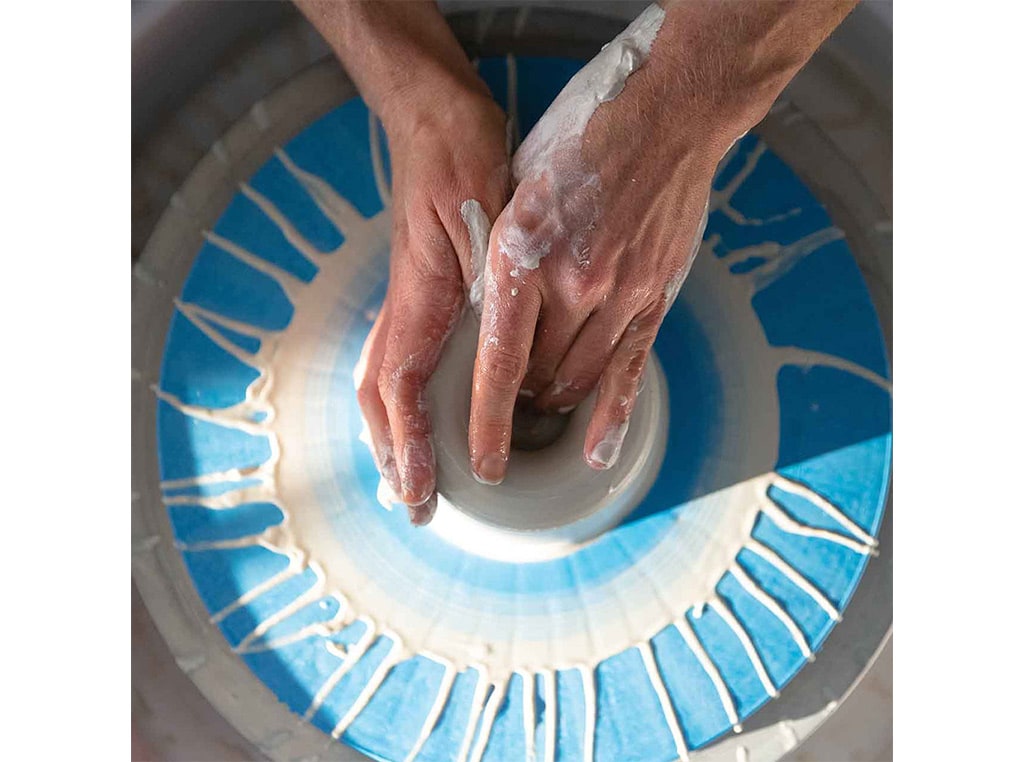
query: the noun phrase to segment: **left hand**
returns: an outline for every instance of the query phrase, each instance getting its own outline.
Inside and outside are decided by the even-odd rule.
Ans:
[[[465,295],[474,280],[471,240],[460,208],[471,198],[491,220],[506,203],[509,194],[505,114],[489,96],[457,87],[440,98],[441,83],[434,83],[426,103],[419,106],[408,96],[394,121],[385,121],[393,164],[393,227],[388,290],[379,315],[363,347],[356,380],[358,400],[369,429],[375,461],[394,498],[406,503],[413,524],[428,524],[436,507],[436,477],[431,422],[425,399],[427,385],[436,368],[447,339],[461,313]]]

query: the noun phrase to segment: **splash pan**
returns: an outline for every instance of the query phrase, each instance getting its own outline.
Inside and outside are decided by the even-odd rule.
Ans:
[[[254,697],[267,689],[292,711],[292,721],[269,715],[260,747],[284,758],[309,745],[309,723],[329,756],[344,743],[382,760],[524,759],[668,760],[685,757],[732,731],[783,689],[818,649],[838,621],[877,546],[891,461],[891,394],[885,345],[870,297],[844,236],[806,186],[756,134],[741,141],[719,167],[703,249],[654,346],[661,369],[646,391],[650,415],[629,433],[641,449],[607,476],[611,489],[623,478],[636,487],[595,521],[591,503],[572,505],[558,526],[507,526],[489,519],[482,497],[428,529],[413,529],[403,511],[382,509],[352,384],[353,369],[386,288],[390,222],[387,141],[362,101],[339,84],[340,74],[325,64],[296,77],[229,132],[183,187],[149,245],[162,256],[192,263],[182,286],[169,286],[164,273],[139,269],[169,313],[160,375],[153,386],[162,500],[180,557],[161,570],[178,588],[193,586],[209,623],[205,638],[223,638],[248,669]],[[523,135],[581,63],[564,58],[484,58],[479,69],[503,106],[514,92]],[[219,216],[205,233],[197,209]],[[239,684],[234,701],[249,702],[249,686]],[[574,522],[589,521],[586,532],[562,531]],[[458,495],[458,474],[447,473],[452,495]]]

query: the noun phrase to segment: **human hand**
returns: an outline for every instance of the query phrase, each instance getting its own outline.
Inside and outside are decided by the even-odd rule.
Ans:
[[[435,369],[444,344],[463,307],[463,286],[469,287],[481,270],[487,230],[510,196],[505,115],[491,97],[434,3],[297,0],[298,6],[334,50],[370,108],[381,120],[387,133],[392,163],[393,228],[389,286],[383,306],[364,346],[355,374],[359,404],[365,418],[375,461],[382,476],[382,501],[405,501],[414,524],[427,524],[436,508],[435,468],[430,421],[423,398],[425,387]],[[468,228],[472,224],[478,253],[475,271]]]
[[[582,454],[591,467],[604,470],[616,464],[653,342],[697,252],[706,221],[708,197],[720,149],[697,140],[673,156],[664,142],[650,151],[629,149],[627,135],[638,136],[635,112],[609,110],[593,121],[579,162],[556,173],[526,171],[509,207],[498,219],[492,240],[491,259],[476,370],[471,425],[471,452],[480,477],[489,482],[500,481],[508,455],[511,414],[518,394],[533,399],[534,406],[547,413],[568,413],[598,388]],[[594,164],[585,157],[592,152],[606,157],[591,179],[579,181]],[[485,460],[487,453],[498,453],[497,464]],[[538,252],[544,252],[533,269],[529,265]]]
[[[585,455],[596,468],[615,463],[653,336],[690,265],[714,166],[730,143],[763,116],[779,91],[853,5],[853,0],[776,4],[736,4],[697,0],[672,5],[668,14],[653,5],[634,22],[626,45],[609,44],[566,88],[517,154],[514,175],[520,187],[490,239],[483,320],[474,379],[469,445],[474,471],[485,481],[500,482],[507,464],[512,410],[519,386],[542,407],[563,409],[579,402],[600,379],[599,400],[588,429]],[[389,291],[357,368],[359,396],[383,479],[409,506],[413,523],[429,522],[436,504],[433,450],[422,393],[462,307],[462,286],[480,285],[467,226],[473,226],[476,241],[510,196],[503,116],[473,71],[435,5],[428,3],[374,3],[297,0],[302,10],[332,46],[387,130],[393,159],[394,234]],[[625,79],[646,60],[657,32],[658,51],[622,93]]]
[[[507,467],[513,410],[518,394],[531,398],[541,410],[567,412],[597,387],[597,397],[584,444],[584,459],[595,469],[608,469],[616,463],[652,344],[663,319],[688,272],[703,233],[714,170],[732,143],[761,119],[781,89],[852,5],[843,2],[776,5],[677,3],[667,13],[652,5],[571,80],[521,146],[513,161],[514,197],[495,223],[490,240],[484,309],[476,363],[469,439],[474,471],[483,482],[500,483]]]
[[[478,273],[474,272],[471,242],[461,209],[466,200],[475,200],[492,221],[507,202],[509,191],[505,114],[489,96],[459,90],[443,94],[434,85],[429,106],[411,104],[386,124],[393,167],[393,220],[389,284],[383,306],[363,348],[356,374],[358,400],[369,430],[375,461],[394,498],[407,504],[413,524],[427,524],[436,508],[434,453],[431,440],[431,424],[424,398],[426,386],[438,363],[444,344],[462,312],[465,293]]]

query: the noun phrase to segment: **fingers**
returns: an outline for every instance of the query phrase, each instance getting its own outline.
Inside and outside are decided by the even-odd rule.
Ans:
[[[519,394],[528,398],[535,398],[553,383],[557,369],[576,339],[585,318],[576,320],[565,311],[550,311],[546,305],[540,314],[526,373]]]
[[[354,380],[358,401],[370,438],[367,443],[371,450],[378,470],[390,489],[394,500],[400,499],[401,487],[396,465],[392,439],[387,411],[381,397],[377,381],[384,358],[390,321],[390,301],[386,299],[365,342],[354,372]]]
[[[505,275],[500,267],[492,266],[489,272],[474,374],[469,436],[469,448],[474,473],[479,480],[488,484],[498,484],[503,480],[507,469],[514,405],[525,374],[540,307],[540,294],[528,279],[519,280]]]
[[[615,310],[601,310],[596,312],[586,321],[572,345],[565,354],[555,373],[551,384],[538,395],[536,403],[541,409],[550,411],[569,412],[585,399],[596,386],[611,359],[620,338],[630,323],[630,314]]]
[[[433,491],[426,501],[419,505],[415,506],[409,506],[408,509],[411,523],[417,526],[424,526],[431,521],[436,511],[438,499],[436,491]]]
[[[507,161],[491,172],[491,177],[482,193],[461,199],[456,206],[446,207],[438,214],[458,257],[470,303],[477,315],[481,315],[489,238],[493,220],[497,219],[509,198],[511,191]]]
[[[659,303],[650,307],[630,322],[602,374],[597,398],[588,428],[584,449],[585,460],[593,469],[602,470],[611,468],[618,460],[647,360],[664,314],[663,304]]]
[[[427,275],[421,270],[396,271],[395,280],[398,292],[393,303],[387,345],[378,380],[379,389],[389,420],[402,499],[410,508],[410,516],[414,523],[426,523],[432,515],[436,482],[434,453],[431,438],[431,425],[425,396],[427,384],[437,365],[444,345],[460,314],[463,300],[462,283],[453,260],[452,273]]]

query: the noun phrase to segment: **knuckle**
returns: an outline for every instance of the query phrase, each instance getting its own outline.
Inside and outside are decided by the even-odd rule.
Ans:
[[[514,195],[514,202],[512,208],[512,217],[517,224],[527,227],[538,227],[551,210],[553,199],[548,185],[542,182],[530,182],[519,187]]]
[[[377,379],[365,380],[358,386],[356,391],[358,404],[364,409],[371,405],[375,405],[380,398],[380,393]]]
[[[599,297],[605,293],[610,285],[610,277],[605,268],[590,263],[584,264],[578,263],[569,258],[564,258],[565,266],[564,278],[570,283],[574,290],[582,295],[588,295]]]
[[[556,276],[558,284],[565,284],[558,288],[567,308],[574,311],[589,313],[596,309],[605,309],[616,306],[621,300],[616,286],[614,273],[604,264],[591,261],[578,261],[574,256],[560,257],[559,268]]]
[[[420,368],[403,365],[396,368],[384,367],[378,379],[378,390],[382,399],[391,406],[403,407],[416,402],[420,397],[430,377]]]
[[[483,378],[492,385],[503,389],[518,386],[525,372],[525,362],[518,354],[498,348],[490,348],[482,355],[480,367]]]
[[[413,436],[423,437],[428,436],[431,432],[430,420],[424,411],[417,408],[410,412],[405,413],[402,417],[402,422],[406,438]]]
[[[440,257],[425,257],[423,261],[418,263],[412,277],[415,283],[416,292],[422,295],[421,299],[440,305],[448,305],[462,294],[462,280],[461,271],[455,258],[446,256]]]
[[[549,215],[552,205],[552,200],[547,190],[532,183],[530,186],[520,186],[514,195],[512,201],[495,225],[500,248],[507,253],[517,253],[520,249],[524,251],[539,248],[546,240],[549,244],[553,232]]]

